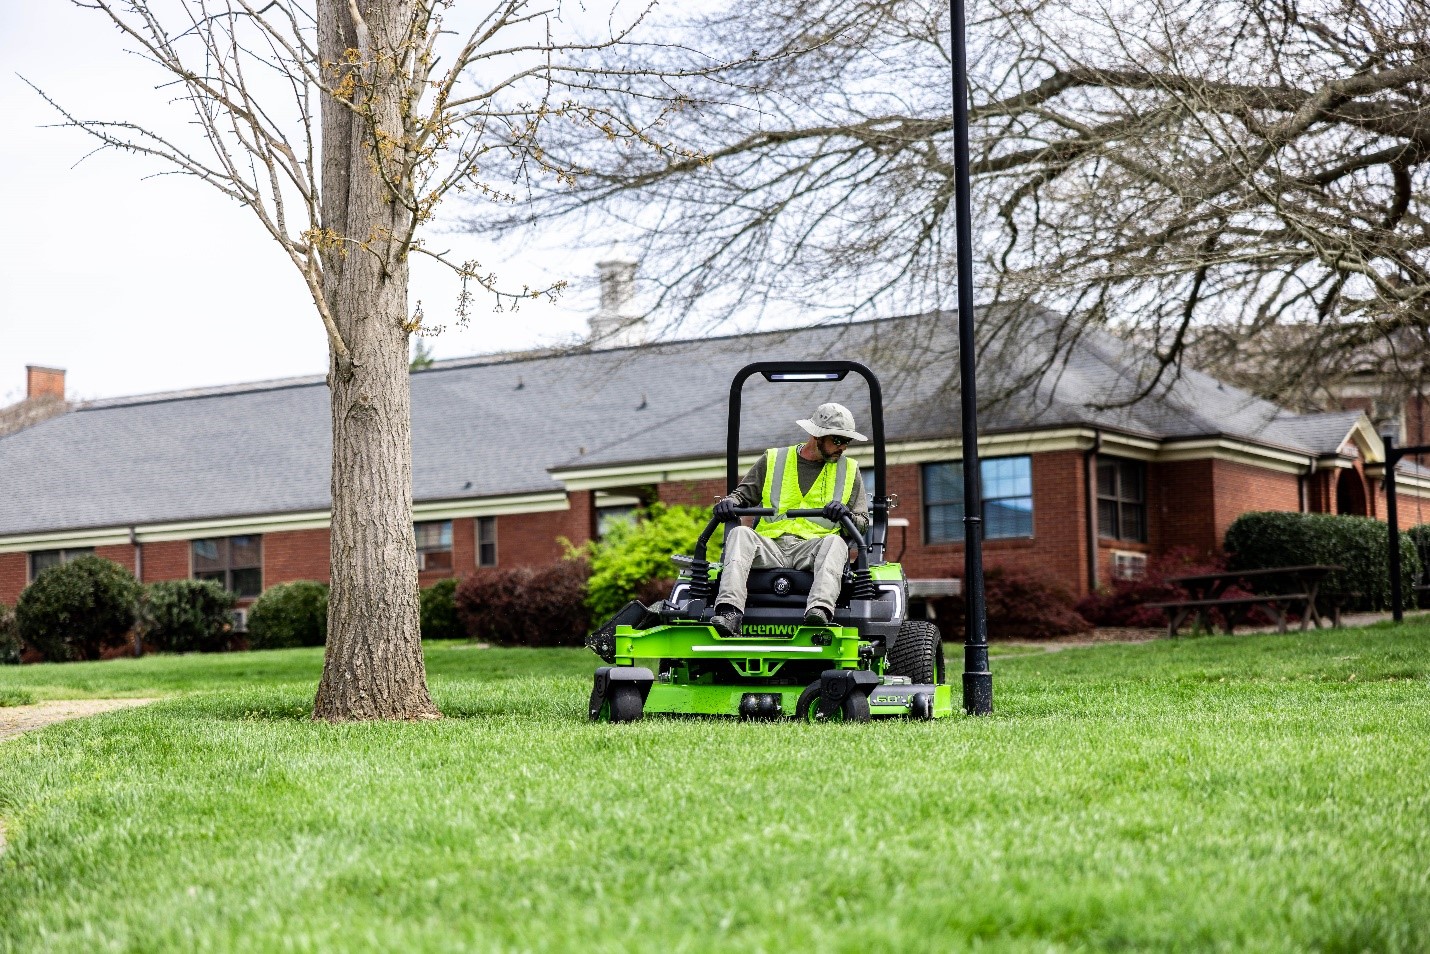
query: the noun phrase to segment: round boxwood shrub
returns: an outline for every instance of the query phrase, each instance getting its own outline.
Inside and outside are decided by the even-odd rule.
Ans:
[[[16,621],[21,639],[33,646],[49,661],[97,659],[103,650],[123,645],[135,623],[140,586],[128,570],[109,560],[87,555],[45,570],[21,594],[15,610]]]
[[[453,639],[462,638],[466,635],[457,615],[455,598],[458,582],[454,577],[440,581],[420,592],[420,630],[422,639]]]
[[[20,638],[13,610],[0,603],[0,664],[20,664],[23,648],[23,642]]]
[[[1387,524],[1369,517],[1285,512],[1253,512],[1241,515],[1228,529],[1225,539],[1230,571],[1289,566],[1323,564],[1343,566],[1343,570],[1330,574],[1320,585],[1317,605],[1326,611],[1338,606],[1347,609],[1383,609],[1390,604],[1389,535]],[[1408,601],[1421,564],[1413,541],[1408,535],[1401,534],[1402,586]]]
[[[248,642],[252,649],[266,649],[324,645],[326,640],[329,586],[318,581],[297,581],[274,586],[263,592],[248,611]]]
[[[672,554],[689,554],[711,517],[711,508],[655,503],[641,512],[636,523],[613,523],[604,538],[589,545],[590,574],[586,600],[592,619],[599,623],[607,619],[651,586],[652,581],[673,578],[677,568],[671,561]],[[707,559],[719,560],[722,535],[716,530],[707,552]]]
[[[217,652],[229,648],[231,637],[231,613],[237,598],[214,580],[173,580],[157,582],[146,587],[140,609],[140,625],[146,647],[163,652]]]

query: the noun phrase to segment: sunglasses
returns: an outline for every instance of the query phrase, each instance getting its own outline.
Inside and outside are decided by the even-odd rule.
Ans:
[[[828,439],[832,441],[836,446],[841,447],[847,446],[851,443],[852,439],[847,437],[837,436],[829,436]]]

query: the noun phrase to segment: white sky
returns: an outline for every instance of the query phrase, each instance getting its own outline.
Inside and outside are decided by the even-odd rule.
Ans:
[[[66,0],[0,0],[0,115],[4,120],[0,160],[0,406],[24,397],[25,364],[65,368],[70,398],[85,399],[325,372],[327,344],[311,301],[293,267],[247,211],[191,177],[144,177],[161,169],[157,161],[106,151],[75,164],[92,149],[92,140],[74,129],[40,128],[62,119],[20,79],[22,75],[85,119],[128,119],[166,115],[163,94],[102,15],[74,7]],[[456,260],[475,259],[498,272],[507,286],[542,285],[561,278],[573,284],[558,304],[527,303],[519,314],[494,315],[486,301],[478,301],[469,329],[427,339],[438,358],[512,349],[578,337],[595,307],[595,251],[582,251],[554,236],[540,247],[496,246],[464,235],[434,237],[433,246],[451,248]],[[455,302],[456,284],[435,265],[415,264],[411,300],[422,299],[429,324],[447,323]]]

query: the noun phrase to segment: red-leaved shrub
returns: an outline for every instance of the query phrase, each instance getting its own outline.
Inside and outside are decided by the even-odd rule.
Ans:
[[[1223,572],[1225,568],[1225,556],[1219,555],[1210,557],[1190,547],[1174,548],[1161,556],[1149,559],[1142,577],[1134,580],[1122,579],[1112,580],[1078,602],[1075,610],[1093,625],[1121,627],[1158,627],[1168,625],[1164,610],[1150,608],[1146,604],[1181,600],[1187,597],[1186,590],[1169,582],[1168,578]],[[1240,595],[1229,590],[1226,595]]]
[[[554,646],[581,646],[590,626],[589,614],[585,606],[586,582],[591,571],[585,560],[567,559],[542,568],[523,567],[486,571],[462,581],[455,594],[457,614],[467,634],[475,639],[503,646],[549,647]]]
[[[1093,626],[1075,611],[1073,595],[1060,584],[1042,576],[990,566],[985,571],[985,602],[989,638],[1047,638],[1089,632]],[[933,601],[936,617],[945,639],[951,641],[962,640],[964,632],[964,599],[960,596]]]

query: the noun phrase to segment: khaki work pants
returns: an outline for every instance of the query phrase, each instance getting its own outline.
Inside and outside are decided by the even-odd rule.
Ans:
[[[748,574],[752,568],[767,569],[782,568],[814,571],[814,580],[807,602],[807,608],[821,608],[832,615],[841,584],[842,573],[849,560],[849,544],[837,533],[813,539],[787,535],[774,539],[762,536],[749,527],[740,526],[731,529],[725,541],[720,587],[716,605],[728,604],[743,612],[748,594]]]

